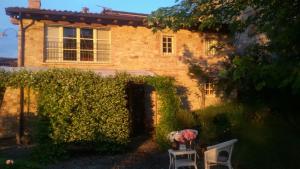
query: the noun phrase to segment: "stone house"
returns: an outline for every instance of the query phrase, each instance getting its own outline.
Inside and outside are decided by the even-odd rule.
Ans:
[[[217,67],[219,62],[227,58],[223,55],[219,54],[210,47],[217,41],[226,39],[225,35],[213,33],[200,33],[182,29],[177,32],[166,30],[154,33],[147,25],[147,14],[136,13],[117,11],[106,9],[98,13],[93,13],[89,12],[88,8],[83,8],[81,12],[51,10],[47,9],[41,9],[41,0],[28,0],[28,8],[18,7],[10,7],[6,8],[6,14],[10,17],[13,24],[19,25],[19,47],[18,66],[28,68],[77,68],[87,70],[93,70],[102,74],[113,74],[118,71],[125,71],[131,73],[142,74],[161,75],[174,77],[181,92],[185,96],[186,108],[190,110],[199,109],[212,104],[216,104],[220,101],[215,95],[212,82],[210,80],[201,82],[203,91],[199,89],[199,83],[189,75],[189,61],[196,62],[202,65],[207,69],[211,67]],[[19,94],[18,90],[7,89],[4,95],[0,111],[0,116],[14,115],[18,114],[20,107],[18,101]],[[29,112],[34,112],[36,106],[32,103],[25,105]],[[2,120],[0,126],[4,125]]]

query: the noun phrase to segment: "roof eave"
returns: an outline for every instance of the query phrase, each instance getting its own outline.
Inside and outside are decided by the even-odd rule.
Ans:
[[[44,10],[38,9],[24,8],[12,7],[8,7],[10,8],[5,8],[6,14],[10,16],[12,18],[17,18],[21,17],[18,15],[22,14],[22,18],[26,19],[45,20],[61,21],[76,22],[93,23],[106,24],[125,25],[142,26],[146,26],[147,24],[146,25],[147,16],[142,16],[138,17],[130,16],[106,15],[93,13],[85,13],[66,11]]]

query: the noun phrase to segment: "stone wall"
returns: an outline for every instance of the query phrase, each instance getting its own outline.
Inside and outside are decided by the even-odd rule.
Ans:
[[[205,40],[213,36],[219,39],[224,38],[214,34],[210,34],[198,33],[185,30],[181,30],[175,33],[171,31],[166,30],[162,32],[153,33],[151,30],[145,27],[121,26],[112,25],[106,26],[95,24],[72,23],[64,22],[36,21],[26,30],[25,49],[25,67],[47,67],[70,68],[76,68],[94,70],[117,70],[121,71],[132,70],[147,70],[159,75],[171,76],[175,78],[178,84],[184,88],[187,96],[188,109],[193,110],[201,108],[207,105],[218,103],[218,99],[212,96],[208,97],[205,102],[202,101],[201,92],[199,91],[197,82],[189,77],[188,66],[184,60],[187,58],[190,59],[201,60],[207,65],[212,65],[216,64],[221,60],[226,58],[222,56],[207,56],[205,53]],[[74,62],[53,63],[49,62],[44,62],[44,30],[46,25],[54,25],[52,24],[66,26],[98,28],[109,27],[111,30],[111,62],[106,64]],[[162,35],[170,35],[174,36],[175,43],[175,52],[170,55],[164,55],[162,52]],[[29,24],[33,22],[28,20],[25,23]]]
[[[18,124],[17,122],[18,116],[18,112],[20,112],[20,103],[19,105],[20,99],[20,90],[17,89],[7,88],[5,91],[0,109],[0,138],[13,136],[16,132],[18,128]]]
[[[192,60],[201,61],[206,66],[219,64],[218,62],[225,59],[223,55],[213,56],[207,56],[205,51],[206,49],[205,43],[207,39],[213,37],[219,39],[225,39],[219,35],[192,32],[185,30],[181,30],[175,33],[171,31],[167,30],[160,32],[154,33],[149,29],[145,27],[107,25],[75,23],[63,22],[39,21],[24,20],[25,26],[30,25],[26,30],[25,37],[25,67],[40,67],[77,68],[87,70],[116,70],[120,71],[133,70],[144,70],[152,72],[157,75],[161,75],[174,77],[180,89],[180,93],[184,95],[182,99],[186,108],[190,110],[194,110],[202,108],[209,105],[217,104],[221,101],[214,95],[202,97],[203,95],[199,89],[197,81],[189,76],[188,65],[185,60]],[[58,25],[80,27],[99,28],[108,27],[111,31],[111,62],[106,64],[74,62],[65,62],[61,63],[49,62],[44,62],[45,25]],[[17,116],[19,112],[19,89],[9,89],[6,90],[0,111],[0,137],[9,136],[8,130],[4,131],[4,128],[9,128],[9,132],[17,130]],[[162,54],[162,35],[170,35],[174,37],[174,53],[169,55]],[[30,96],[25,105],[25,112],[36,112],[36,103],[34,95]],[[152,120],[155,123],[160,116],[155,114]]]
[[[20,89],[7,88],[2,99],[0,110],[0,138],[14,137],[18,130],[19,125],[18,120],[19,122],[20,106]],[[30,116],[35,115],[37,105],[36,104],[36,96],[33,91],[29,89],[25,89],[24,92],[24,112],[25,118]],[[24,123],[27,123],[26,119]],[[28,126],[30,125],[25,125]]]

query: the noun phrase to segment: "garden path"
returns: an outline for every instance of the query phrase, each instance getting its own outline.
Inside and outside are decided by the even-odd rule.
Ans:
[[[154,140],[150,138],[150,139],[145,140],[141,143],[137,146],[138,145],[131,145],[137,147],[134,151],[123,154],[110,156],[101,156],[97,155],[87,156],[82,156],[75,158],[53,165],[47,166],[47,169],[167,169],[169,161],[167,152],[163,152],[159,151],[158,147]]]

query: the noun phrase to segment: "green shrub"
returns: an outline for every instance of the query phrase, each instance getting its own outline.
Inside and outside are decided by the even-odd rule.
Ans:
[[[7,86],[8,81],[10,77],[10,73],[6,71],[5,70],[0,68],[0,88],[3,88]]]
[[[36,138],[41,144],[49,139],[52,145],[60,145],[68,143],[90,143],[96,145],[97,150],[105,152],[120,151],[130,140],[130,125],[129,112],[127,108],[126,89],[128,82],[143,83],[153,86],[157,92],[159,101],[160,122],[156,128],[156,138],[158,143],[163,147],[167,145],[166,135],[170,132],[179,128],[176,116],[180,109],[180,100],[176,93],[176,88],[174,85],[174,79],[159,76],[155,77],[132,77],[125,74],[119,74],[114,77],[102,77],[92,72],[82,71],[74,69],[50,69],[45,71],[33,72],[23,70],[10,73],[0,72],[0,79],[4,79],[1,85],[15,87],[29,87],[38,92],[38,113],[42,120],[40,127],[43,131],[38,133]]]
[[[127,103],[125,89],[126,85],[120,78],[116,77],[103,78],[91,72],[84,72],[76,70],[57,70],[55,69],[42,72],[38,72],[35,76],[35,83],[39,93],[38,112],[41,115],[47,117],[50,121],[50,136],[56,143],[81,142],[103,142],[115,144],[127,144],[129,140],[129,113],[126,106]]]
[[[33,142],[39,143],[38,146],[34,147],[32,152],[31,153],[31,158],[32,160],[37,162],[40,164],[45,164],[54,163],[58,161],[63,159],[67,159],[69,157],[69,153],[67,152],[66,145],[62,143],[58,144],[57,144],[49,137],[51,132],[50,127],[50,120],[44,117],[38,117],[37,119],[31,120],[33,131],[32,129]]]
[[[197,111],[195,113],[197,120],[201,127],[200,136],[200,141],[204,144],[215,144],[215,143],[229,139],[231,136],[232,131],[235,126],[239,126],[242,122],[243,120],[242,115],[244,111],[242,106],[234,104],[235,103],[231,103],[227,104],[215,106],[211,106]]]
[[[235,168],[252,169],[254,168],[259,169],[287,169],[300,168],[300,164],[296,163],[300,147],[300,136],[295,129],[290,126],[282,119],[269,113],[270,110],[263,107],[249,106],[233,103],[229,103],[221,105],[209,107],[195,112],[197,116],[197,120],[201,125],[200,138],[200,142],[208,145],[212,145],[229,139],[236,138],[239,140],[234,149],[233,158],[233,163]]]
[[[51,140],[46,141],[48,142],[41,143],[36,147],[34,147],[34,148],[31,155],[32,160],[37,162],[40,164],[44,164],[55,163],[61,160],[67,159],[69,158],[69,154],[66,149],[66,145],[64,144],[55,144],[51,142]]]
[[[195,116],[193,112],[185,111],[186,110],[181,110],[177,112],[176,117],[177,120],[181,128],[195,128],[193,127],[198,126],[197,123]]]
[[[1,106],[2,102],[5,92],[7,82],[9,78],[9,73],[2,69],[0,69],[0,104]]]

